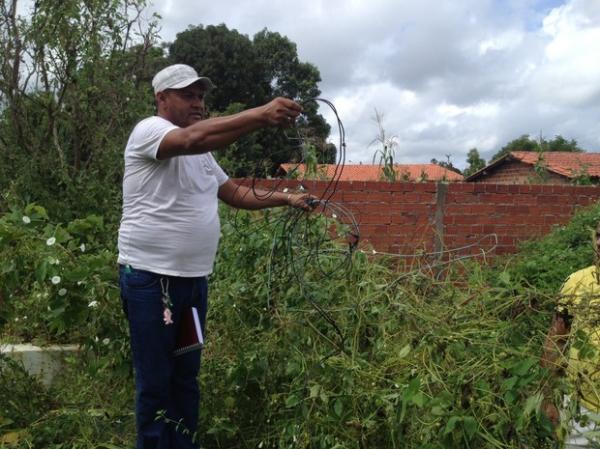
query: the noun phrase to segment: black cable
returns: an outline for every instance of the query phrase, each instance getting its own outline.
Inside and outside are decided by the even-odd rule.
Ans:
[[[345,130],[334,105],[328,100],[321,98],[305,100],[304,104],[311,102],[322,103],[328,106],[335,115],[339,134],[339,143],[334,171],[321,194],[311,200],[314,208],[313,213],[309,214],[302,210],[289,208],[280,213],[269,213],[268,220],[264,217],[262,225],[254,227],[245,222],[246,231],[242,232],[238,222],[238,211],[234,216],[232,225],[236,232],[243,234],[261,231],[269,225],[274,226],[276,235],[279,241],[274,241],[269,262],[270,276],[274,269],[283,275],[286,271],[297,281],[302,295],[328,324],[333,328],[339,340],[335,345],[340,351],[344,350],[345,337],[330,313],[321,306],[312,293],[312,286],[306,277],[308,272],[319,275],[317,282],[323,282],[340,277],[352,267],[352,257],[360,239],[359,227],[352,213],[342,205],[331,201],[336,192],[346,159]],[[288,172],[288,176],[296,179],[301,187],[307,172],[307,139],[297,127],[293,136],[286,135],[288,140],[296,142],[302,157]],[[267,200],[276,192],[280,190],[286,179],[277,180],[269,189],[259,190],[258,185],[259,181],[254,175],[250,182],[249,190],[257,200]],[[259,161],[252,173],[256,173],[264,161]],[[305,170],[301,170],[303,163]]]

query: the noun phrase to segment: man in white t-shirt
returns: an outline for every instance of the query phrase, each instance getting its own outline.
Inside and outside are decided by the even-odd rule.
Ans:
[[[285,98],[277,98],[267,104],[229,116],[205,119],[204,95],[214,86],[208,78],[198,76],[192,67],[177,63],[158,72],[152,82],[155,94],[158,114],[140,121],[131,133],[125,149],[125,167],[123,183],[123,213],[118,237],[121,297],[129,325],[135,374],[136,400],[137,449],[189,449],[198,447],[195,433],[198,419],[199,393],[197,378],[200,367],[200,351],[193,351],[175,356],[177,334],[182,316],[193,307],[197,308],[202,329],[205,323],[207,304],[207,275],[211,274],[220,234],[218,199],[236,208],[258,209],[285,205],[310,210],[306,195],[277,192],[269,196],[238,185],[226,176],[210,152],[224,147],[246,134],[263,127],[292,125],[302,109],[297,103]]]

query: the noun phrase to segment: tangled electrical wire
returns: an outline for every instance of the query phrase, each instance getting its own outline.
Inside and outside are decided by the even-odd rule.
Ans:
[[[275,230],[272,241],[268,270],[268,291],[271,291],[272,280],[288,275],[297,282],[302,296],[335,331],[338,340],[333,344],[342,351],[344,347],[344,335],[329,312],[325,310],[313,293],[318,288],[318,284],[342,277],[351,267],[353,254],[358,247],[360,236],[359,226],[352,212],[341,204],[333,201],[346,160],[345,129],[334,105],[328,99],[316,98],[305,102],[323,103],[329,107],[335,116],[339,137],[336,158],[332,173],[328,173],[325,186],[318,196],[306,193],[306,200],[313,212],[309,213],[301,209],[287,208],[277,212],[269,212],[269,222],[263,219],[242,228],[238,222],[238,213],[234,214],[232,226],[238,233],[261,232],[265,226],[272,226]],[[287,179],[278,179],[266,189],[261,187],[261,181],[255,176],[251,178],[248,192],[259,200],[267,200],[292,179],[299,184],[296,190],[300,193],[305,192],[304,177],[311,159],[309,138],[303,134],[301,128],[294,128],[294,136],[286,135],[287,139],[296,146],[301,157],[288,171]]]

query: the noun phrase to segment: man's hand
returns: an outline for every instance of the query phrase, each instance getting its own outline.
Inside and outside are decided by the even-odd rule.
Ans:
[[[287,98],[279,97],[262,106],[262,114],[265,122],[271,125],[288,126],[292,126],[302,111],[302,107],[297,103]]]
[[[288,205],[292,207],[302,209],[306,211],[312,211],[318,206],[319,202],[318,198],[315,197],[308,194],[288,194],[287,199]]]

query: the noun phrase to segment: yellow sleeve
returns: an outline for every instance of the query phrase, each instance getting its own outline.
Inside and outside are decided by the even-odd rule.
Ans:
[[[597,280],[595,266],[591,266],[573,273],[566,279],[560,290],[560,297],[559,297],[557,310],[560,312],[565,311],[569,305],[576,304],[580,301],[582,296],[597,292],[600,287]]]

